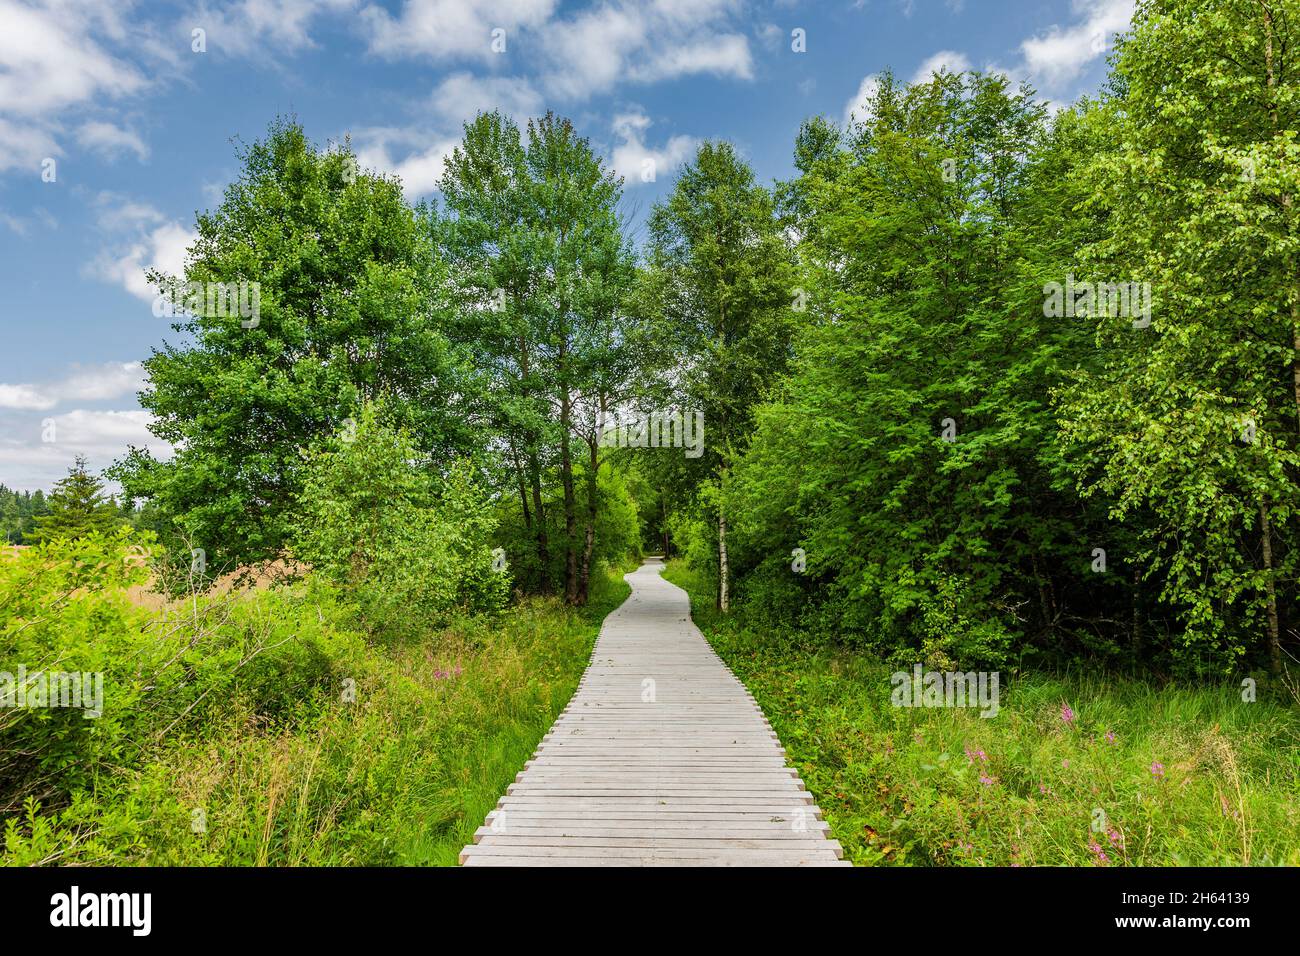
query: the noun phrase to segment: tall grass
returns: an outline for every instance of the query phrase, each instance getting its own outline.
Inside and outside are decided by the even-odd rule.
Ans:
[[[344,629],[351,616],[317,588],[295,588],[220,598],[230,610],[180,658],[187,674],[177,688],[197,700],[196,686],[210,680],[217,689],[177,722],[163,701],[148,710],[149,695],[134,696],[130,741],[95,753],[94,773],[59,786],[44,784],[5,814],[2,863],[22,864],[267,865],[451,865],[571,696],[590,656],[600,622],[629,592],[617,572],[593,576],[593,601],[579,610],[552,599],[530,599],[492,618],[471,618],[393,645],[368,642]],[[246,647],[257,620],[277,628],[253,666],[232,677],[225,666],[206,675],[202,655],[232,642]],[[161,629],[181,648],[189,636],[178,624]],[[108,675],[106,701],[130,675]],[[140,645],[160,639],[146,625],[134,638]],[[82,614],[69,613],[65,629],[82,626]]]
[[[700,579],[680,564],[670,564],[665,577],[690,591],[698,622],[713,646],[759,701],[850,859],[859,864],[914,865],[1069,865],[1120,866],[1300,864],[1300,713],[1282,700],[1246,702],[1237,685],[1171,686],[1082,672],[1003,674],[998,716],[984,719],[975,708],[899,708],[890,703],[890,667],[805,637],[784,639],[717,615]]]

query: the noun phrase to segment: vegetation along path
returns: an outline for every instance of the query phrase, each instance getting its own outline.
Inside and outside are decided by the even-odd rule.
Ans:
[[[633,594],[605,620],[590,663],[572,700],[461,856],[464,865],[711,865],[848,865],[795,771],[786,765],[785,752],[751,695],[719,659],[690,618],[688,594],[662,579],[663,562],[652,558],[627,577]]]

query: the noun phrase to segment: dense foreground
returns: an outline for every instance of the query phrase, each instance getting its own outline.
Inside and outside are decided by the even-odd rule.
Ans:
[[[1246,703],[1236,685],[1158,688],[1136,681],[1076,673],[1003,675],[998,716],[986,719],[974,708],[911,708],[891,706],[891,667],[861,655],[780,637],[712,612],[713,596],[683,564],[673,562],[664,576],[691,592],[696,620],[715,649],[756,697],[849,859],[858,864],[1063,866],[1300,865],[1300,716],[1293,705],[1263,699]]]
[[[132,604],[115,544],[91,537],[70,553],[31,549],[0,567],[4,660],[58,661],[64,671],[104,671],[102,716],[93,719],[62,709],[0,711],[4,830],[3,862],[8,864],[285,865],[451,864],[573,693],[588,660],[600,621],[629,590],[615,573],[601,574],[590,606],[575,611],[552,599],[528,599],[497,616],[468,618],[395,641],[372,642],[351,628],[355,615],[337,593],[309,579],[289,587],[200,598],[153,612]]]

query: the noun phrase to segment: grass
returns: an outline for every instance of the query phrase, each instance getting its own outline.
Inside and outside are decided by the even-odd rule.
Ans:
[[[1283,702],[1244,702],[1240,686],[1160,686],[1088,673],[1002,675],[999,713],[990,719],[968,708],[910,708],[890,706],[890,669],[879,662],[807,639],[780,639],[713,611],[713,596],[681,562],[671,562],[664,576],[690,592],[697,622],[713,646],[760,703],[849,858],[858,865],[1037,866],[1300,865],[1300,713]]]
[[[593,597],[587,608],[573,609],[554,599],[528,599],[493,619],[469,619],[396,645],[373,644],[349,634],[313,635],[297,658],[266,656],[265,675],[205,705],[160,742],[125,751],[98,765],[92,781],[56,800],[8,815],[1,861],[9,864],[194,865],[455,865],[458,856],[571,696],[587,664],[601,621],[630,591],[618,570],[593,576]],[[304,594],[282,590],[251,593],[240,613],[275,617],[297,638],[311,625],[330,632],[332,608]],[[328,673],[314,684],[302,674]]]

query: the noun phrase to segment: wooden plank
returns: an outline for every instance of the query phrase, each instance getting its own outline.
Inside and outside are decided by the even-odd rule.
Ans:
[[[686,593],[662,580],[660,563],[648,562],[627,577],[633,589],[631,597],[604,621],[591,661],[572,699],[460,857],[467,866],[843,865],[842,852],[795,770],[787,765],[785,752],[752,696],[729,671],[690,620]]]

